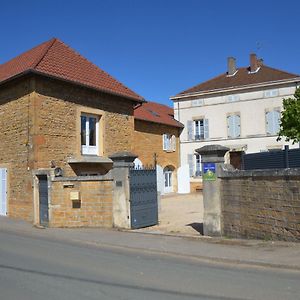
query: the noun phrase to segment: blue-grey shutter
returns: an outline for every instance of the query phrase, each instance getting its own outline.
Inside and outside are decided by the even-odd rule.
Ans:
[[[272,112],[267,112],[266,115],[266,128],[267,134],[272,134],[274,129],[272,128],[274,127],[273,124],[273,119]]]
[[[239,137],[240,135],[240,116],[238,115],[233,116],[234,118],[234,137]]]
[[[192,120],[188,120],[187,123],[187,130],[188,140],[193,140],[194,136],[194,131],[193,122]]]
[[[209,123],[208,119],[204,119],[204,139],[208,139],[209,137]]]
[[[228,137],[234,137],[234,120],[233,116],[227,116],[227,121],[228,133]]]
[[[275,110],[273,113],[273,117],[274,131],[273,133],[276,134],[278,133],[280,129],[280,125],[281,113],[279,111]]]
[[[194,174],[194,155],[192,154],[188,154],[188,158],[189,172],[190,177],[192,177]]]

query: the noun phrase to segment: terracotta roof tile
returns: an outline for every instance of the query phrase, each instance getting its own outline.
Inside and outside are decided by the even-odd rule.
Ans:
[[[265,83],[270,82],[284,80],[288,79],[299,78],[299,75],[294,74],[283,71],[266,66],[262,65],[259,70],[255,73],[249,73],[249,68],[239,68],[237,73],[233,76],[227,76],[227,73],[224,73],[214,78],[199,84],[180,93],[175,96],[176,97],[182,95],[190,94],[200,92],[206,92],[214,90],[240,87],[255,84]]]
[[[157,123],[163,124],[180,128],[185,127],[181,123],[174,119],[174,112],[172,108],[168,106],[161,104],[153,102],[147,102],[139,106],[134,110],[134,115],[135,119]]]
[[[139,101],[143,101],[142,97],[131,90],[82,56],[58,39],[54,38],[37,46],[15,58],[1,65],[0,66],[0,83],[3,81],[8,80],[27,71],[33,71],[41,73],[45,75],[52,76],[100,90],[105,92],[127,97]]]

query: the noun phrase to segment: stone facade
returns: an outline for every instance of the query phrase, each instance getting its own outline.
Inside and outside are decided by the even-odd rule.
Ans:
[[[173,190],[177,192],[177,181],[176,172],[179,166],[179,137],[181,128],[176,127],[158,123],[151,122],[135,119],[134,124],[134,136],[133,153],[138,154],[138,159],[142,162],[144,166],[150,165],[154,165],[154,155],[156,155],[157,164],[163,168],[163,169],[168,166],[175,171],[174,174]],[[176,147],[175,151],[167,151],[163,150],[163,134],[168,134],[176,136]]]
[[[235,237],[287,240],[292,241],[300,241],[300,170],[286,169],[285,170],[249,171],[231,171],[225,172],[222,176],[221,192],[223,233],[228,236]]]
[[[81,159],[80,132],[80,113],[86,113],[99,115],[101,121],[99,138],[100,142],[99,155],[105,157],[117,151],[132,151],[134,134],[133,101],[117,96],[109,95],[76,85],[36,75],[31,75],[2,85],[0,89],[0,124],[1,128],[0,135],[0,149],[1,153],[0,160],[0,167],[8,167],[8,216],[33,222],[34,216],[34,205],[33,200],[34,188],[34,171],[40,169],[50,169],[54,166],[63,168],[64,176],[75,176],[79,169],[74,170],[68,163],[69,158]]]
[[[83,178],[77,177],[75,181],[74,178],[56,178],[51,183],[51,204],[49,208],[50,219],[49,226],[54,227],[112,227],[113,223],[112,209],[113,201],[112,197],[113,181],[107,175],[106,179],[99,176],[98,178]]]

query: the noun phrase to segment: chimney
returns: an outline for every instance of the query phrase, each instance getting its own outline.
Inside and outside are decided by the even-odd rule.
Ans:
[[[250,72],[256,72],[257,70],[260,66],[261,65],[260,60],[258,60],[256,55],[255,53],[251,53],[250,56]]]
[[[236,67],[236,59],[233,57],[228,57],[227,62],[228,69],[227,74],[229,76],[231,76],[235,74],[237,70]]]

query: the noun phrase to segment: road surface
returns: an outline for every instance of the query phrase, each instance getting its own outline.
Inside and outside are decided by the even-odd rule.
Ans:
[[[113,300],[124,299],[152,300],[175,299],[181,300],[188,299],[253,299],[274,300],[278,299],[291,300],[300,299],[300,272],[263,268],[257,268],[205,263],[193,258],[178,257],[170,255],[145,252],[106,246],[96,246],[68,241],[64,241],[36,236],[23,235],[19,233],[0,231],[0,299],[11,300],[70,299],[74,300],[93,299],[102,300],[109,299]]]

